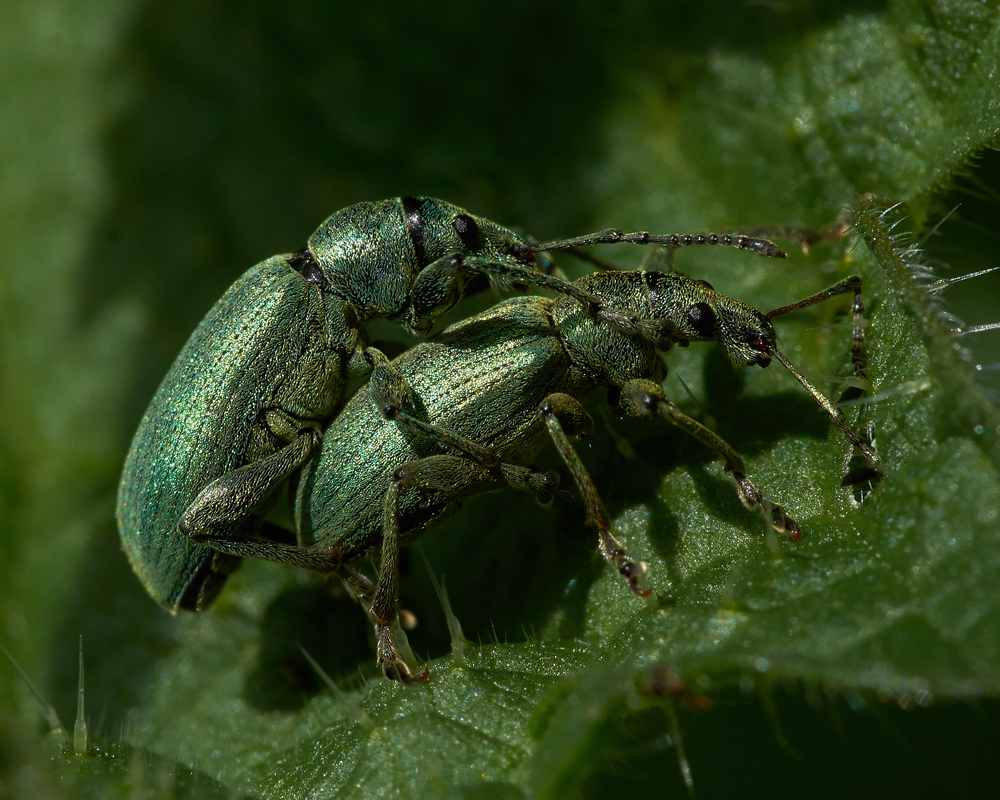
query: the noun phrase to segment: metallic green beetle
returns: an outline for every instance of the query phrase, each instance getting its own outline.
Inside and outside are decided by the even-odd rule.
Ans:
[[[660,415],[709,447],[733,476],[739,497],[749,507],[759,507],[774,529],[794,540],[800,535],[799,525],[752,483],[740,456],[714,433],[669,402],[661,386],[667,370],[660,353],[691,341],[715,341],[737,366],[766,366],[776,357],[812,393],[852,443],[872,464],[877,459],[868,442],[848,427],[841,412],[802,377],[777,348],[775,331],[768,315],[714,291],[707,283],[670,272],[598,272],[578,280],[577,285],[599,300],[601,311],[595,315],[570,298],[515,297],[458,324],[374,370],[368,389],[359,391],[327,429],[319,456],[303,468],[295,492],[297,546],[233,537],[197,537],[201,543],[230,556],[262,558],[340,574],[366,600],[375,623],[378,661],[387,677],[409,683],[426,678],[426,671],[413,674],[399,656],[393,641],[400,546],[414,540],[427,526],[454,512],[465,497],[506,486],[533,492],[544,502],[558,486],[557,475],[535,471],[530,465],[546,442],[553,442],[572,475],[585,504],[588,523],[598,528],[600,553],[619,571],[633,591],[642,595],[645,566],[630,559],[612,533],[609,517],[570,440],[593,426],[581,400],[595,387],[606,386],[615,411],[643,418]],[[863,376],[860,279],[852,278],[770,316],[799,308],[845,292],[855,292],[855,373]],[[377,583],[372,584],[351,566],[356,559],[378,554],[381,560]]]
[[[562,292],[593,314],[600,304],[585,290],[545,271],[546,256],[536,254],[529,239],[446,202],[421,196],[355,204],[332,215],[310,238],[306,248],[292,255],[272,257],[247,271],[213,307],[189,339],[155,395],[135,435],[123,471],[116,514],[123,546],[134,569],[153,598],[172,612],[208,607],[239,560],[197,545],[184,534],[250,537],[259,530],[261,514],[279,484],[309,460],[322,439],[322,427],[341,399],[345,380],[388,362],[384,354],[368,345],[360,325],[375,316],[392,319],[414,333],[428,332],[436,318],[458,302],[471,279],[482,274],[495,283],[545,287]],[[649,242],[670,239],[610,230],[578,239],[552,243],[548,249],[569,249],[586,243]],[[676,244],[725,244],[771,255],[768,242],[750,237],[674,237]]]

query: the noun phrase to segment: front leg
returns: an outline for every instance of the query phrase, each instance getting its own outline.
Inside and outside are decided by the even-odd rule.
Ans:
[[[401,528],[400,502],[403,492],[417,490],[434,492],[446,503],[506,486],[531,491],[542,501],[548,500],[558,485],[558,478],[553,474],[514,464],[501,463],[493,468],[487,468],[467,458],[448,455],[435,455],[403,464],[392,475],[383,503],[383,537],[378,578],[373,591],[362,590],[361,594],[371,596],[369,610],[375,624],[377,662],[388,679],[410,684],[427,680],[428,670],[413,673],[400,656],[393,637],[393,629],[396,623]]]
[[[626,580],[634,593],[645,598],[651,591],[640,584],[646,573],[646,564],[630,560],[624,549],[611,532],[610,518],[585,467],[569,441],[569,437],[583,435],[592,428],[593,421],[580,402],[567,394],[555,393],[548,396],[538,410],[560,455],[571,472],[585,505],[587,516],[587,524],[597,527],[599,536],[599,549],[602,555]]]
[[[430,676],[426,669],[414,674],[399,655],[393,636],[393,629],[397,616],[396,608],[399,573],[400,539],[399,498],[406,479],[400,469],[392,477],[383,503],[383,537],[379,573],[369,609],[375,623],[377,661],[387,679],[409,684],[425,681]]]
[[[767,498],[747,477],[745,464],[736,451],[718,435],[697,421],[682,412],[666,398],[661,386],[652,381],[639,379],[627,383],[620,387],[620,405],[623,410],[634,417],[647,418],[655,414],[666,419],[700,441],[725,461],[725,470],[733,476],[740,499],[749,508],[759,507],[768,522],[778,532],[795,542],[801,535],[801,529],[793,519],[785,514],[781,505]]]

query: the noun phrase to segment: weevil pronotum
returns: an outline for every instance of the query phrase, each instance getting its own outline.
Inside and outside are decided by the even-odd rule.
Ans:
[[[294,254],[270,258],[247,271],[214,306],[193,333],[159,387],[136,432],[122,473],[116,514],[123,546],[133,567],[152,597],[172,612],[203,609],[210,604],[239,560],[193,542],[198,536],[253,537],[259,528],[262,514],[276,487],[307,462],[321,444],[322,428],[341,399],[346,380],[387,365],[386,355],[368,344],[360,324],[374,317],[390,318],[416,334],[430,331],[435,319],[457,303],[474,277],[483,275],[495,283],[545,287],[564,294],[590,315],[600,311],[600,301],[585,288],[549,273],[545,250],[613,242],[666,243],[672,246],[721,244],[772,256],[784,255],[771,242],[749,235],[709,236],[654,236],[609,230],[579,239],[552,243],[543,249],[506,228],[443,201],[421,196],[355,204],[334,214],[310,237],[307,247]]]
[[[615,411],[640,418],[662,417],[706,445],[725,465],[744,504],[761,509],[772,528],[793,540],[800,535],[799,525],[751,480],[741,457],[719,436],[674,406],[661,387],[667,371],[662,354],[676,344],[710,340],[721,346],[736,366],[766,366],[776,358],[802,383],[871,465],[878,461],[869,441],[848,427],[840,410],[808,382],[779,350],[770,318],[843,293],[852,293],[855,330],[851,353],[855,377],[864,378],[861,280],[854,276],[799,302],[765,314],[715,291],[709,284],[674,272],[640,271],[593,273],[574,284],[600,303],[595,314],[571,296],[515,298],[449,327],[442,334],[375,368],[370,380],[327,427],[319,456],[304,466],[294,491],[297,545],[226,535],[198,535],[196,540],[226,555],[273,560],[340,575],[367,604],[375,623],[377,659],[387,677],[410,683],[426,678],[426,670],[414,674],[400,658],[393,640],[400,547],[415,539],[426,527],[451,513],[469,496],[504,487],[526,490],[547,501],[558,487],[558,476],[530,466],[545,443],[553,443],[571,473],[585,506],[588,523],[597,528],[599,553],[621,573],[632,591],[643,596],[645,565],[631,559],[612,532],[610,518],[570,439],[588,431],[593,423],[581,401],[597,386],[607,387]],[[380,555],[378,581],[370,582],[352,566],[360,557]]]

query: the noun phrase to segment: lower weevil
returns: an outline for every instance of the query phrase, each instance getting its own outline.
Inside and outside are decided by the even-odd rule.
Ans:
[[[558,487],[558,476],[530,466],[545,443],[552,442],[572,475],[586,508],[587,522],[597,528],[599,552],[621,574],[632,591],[645,596],[644,565],[631,559],[612,532],[609,515],[571,441],[594,424],[581,402],[595,387],[606,387],[614,410],[638,418],[661,417],[700,441],[723,460],[744,505],[761,509],[770,526],[793,541],[800,536],[800,526],[750,479],[742,458],[719,436],[677,408],[663,392],[666,367],[662,356],[673,344],[715,341],[738,368],[780,361],[816,399],[861,455],[874,465],[877,459],[868,441],[848,427],[840,410],[809,383],[780,352],[771,317],[844,293],[854,294],[855,335],[852,350],[855,376],[864,377],[861,280],[853,276],[809,298],[766,315],[737,300],[722,295],[706,283],[670,271],[595,272],[574,284],[599,300],[601,312],[593,314],[571,298],[522,297],[508,300],[377,367],[370,380],[327,428],[319,457],[305,466],[294,493],[297,545],[230,536],[198,535],[195,540],[219,553],[284,562],[340,576],[365,600],[375,623],[377,659],[387,677],[408,683],[425,679],[427,672],[413,673],[399,656],[391,631],[395,620],[400,547],[416,539],[425,528],[456,510],[464,498],[507,486],[531,492],[545,502]],[[377,581],[371,582],[352,566],[358,558],[381,555]]]

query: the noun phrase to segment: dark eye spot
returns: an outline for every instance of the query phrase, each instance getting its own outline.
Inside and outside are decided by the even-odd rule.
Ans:
[[[404,218],[410,240],[413,246],[418,266],[421,270],[428,265],[429,261],[425,245],[425,235],[423,213],[424,200],[418,197],[408,196],[402,198]]]
[[[454,218],[452,225],[465,247],[471,252],[477,252],[480,245],[480,235],[479,228],[474,219],[470,216],[466,214],[460,214]]]
[[[690,325],[699,336],[706,338],[710,338],[714,330],[716,319],[716,314],[709,304],[703,302],[692,305],[687,312],[687,320]]]

